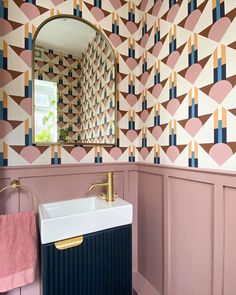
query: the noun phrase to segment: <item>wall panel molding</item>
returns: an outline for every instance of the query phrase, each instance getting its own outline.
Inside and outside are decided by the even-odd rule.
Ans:
[[[213,273],[213,295],[222,295],[223,285],[223,280],[224,272],[223,274],[224,266],[224,236],[225,232],[224,223],[224,219],[225,211],[224,213],[225,202],[224,189],[223,185],[214,183],[214,225],[213,232],[214,238],[214,242]]]
[[[182,251],[181,247],[173,245],[173,229],[171,233],[171,219],[173,215],[171,208],[175,199],[178,198],[181,206],[186,206],[186,201],[181,200],[183,194],[185,194],[184,183],[189,182],[189,186],[193,191],[192,196],[189,193],[190,201],[196,202],[198,195],[206,194],[208,187],[208,194],[202,198],[202,206],[198,204],[199,217],[196,215],[191,217],[191,222],[195,223],[205,231],[207,238],[207,232],[210,236],[210,246],[205,245],[204,249],[208,249],[208,255],[204,250],[202,255],[206,255],[205,259],[211,260],[211,267],[208,272],[209,278],[209,283],[208,287],[211,291],[207,290],[203,295],[234,295],[236,287],[234,276],[236,269],[236,254],[235,249],[236,245],[236,241],[234,233],[236,229],[236,220],[235,216],[236,208],[236,173],[229,171],[187,168],[183,167],[173,167],[162,165],[157,165],[142,163],[138,165],[138,173],[143,173],[158,177],[163,176],[163,219],[164,241],[163,247],[164,257],[163,273],[164,277],[164,290],[160,294],[170,295],[183,294],[178,290],[172,291],[173,283],[171,280],[171,272],[173,275],[173,267],[171,257],[171,247],[177,247],[177,253]],[[207,203],[208,202],[209,213],[205,212],[205,220],[211,221],[208,225],[208,230],[204,229],[205,224],[202,220],[202,214]],[[204,282],[195,280],[197,281],[191,283],[192,293],[187,295],[195,295],[194,287],[198,284],[200,285]],[[199,249],[191,244],[188,249],[193,256]],[[180,222],[183,218],[182,214],[177,213]],[[155,194],[156,183],[153,183],[153,194]],[[179,232],[179,228],[175,223],[174,230]],[[181,190],[181,186],[183,191],[178,197],[177,191]],[[150,295],[151,293],[140,293],[140,295]],[[173,181],[177,181],[178,185],[173,186]],[[138,222],[146,222],[143,220],[139,217]],[[183,238],[183,244],[188,240]],[[198,275],[201,268],[199,263]],[[192,268],[188,270],[191,274]],[[184,276],[182,280],[187,280]],[[175,271],[176,276],[179,273]],[[141,194],[138,199],[142,198]]]
[[[137,291],[138,295],[162,295],[158,291],[154,289],[152,285],[146,280],[144,276],[138,272],[134,272],[133,275],[133,288]]]

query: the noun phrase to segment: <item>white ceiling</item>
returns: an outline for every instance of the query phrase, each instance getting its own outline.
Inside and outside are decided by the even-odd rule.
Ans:
[[[93,28],[86,24],[78,20],[70,18],[62,18],[58,18],[46,23],[40,30],[36,38],[35,46],[41,47],[69,54],[71,54],[79,58],[81,55],[88,46],[88,44],[94,36],[96,32]]]

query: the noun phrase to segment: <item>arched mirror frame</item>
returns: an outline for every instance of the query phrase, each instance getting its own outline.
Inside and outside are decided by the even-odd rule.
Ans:
[[[106,35],[95,26],[88,21],[80,17],[67,14],[61,14],[59,15],[52,16],[48,18],[39,25],[33,37],[32,50],[32,141],[34,145],[40,146],[51,145],[53,144],[83,146],[116,146],[117,138],[117,64],[115,52]],[[110,49],[112,53],[114,60],[114,64],[115,70],[114,68],[115,75],[114,79],[115,83],[114,97],[115,103],[114,134],[114,143],[87,143],[81,141],[71,142],[39,142],[35,141],[35,114],[34,110],[35,106],[34,83],[34,75],[35,69],[34,65],[35,45],[37,36],[42,27],[51,21],[60,18],[71,18],[88,25],[91,27],[106,40],[106,44]]]

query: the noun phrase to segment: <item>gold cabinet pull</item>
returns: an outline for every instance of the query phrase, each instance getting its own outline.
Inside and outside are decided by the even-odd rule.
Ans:
[[[78,236],[80,237],[71,238],[59,241],[54,243],[55,247],[59,250],[62,250],[78,246],[82,244],[83,242],[83,236]]]

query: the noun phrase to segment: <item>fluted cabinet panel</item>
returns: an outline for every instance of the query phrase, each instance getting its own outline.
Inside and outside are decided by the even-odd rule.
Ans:
[[[131,259],[131,225],[127,225],[86,235],[85,234],[83,243],[79,246],[64,250],[56,250],[54,243],[47,244],[42,246],[42,273],[43,295],[122,295],[131,295],[132,291],[131,276],[132,272]]]

